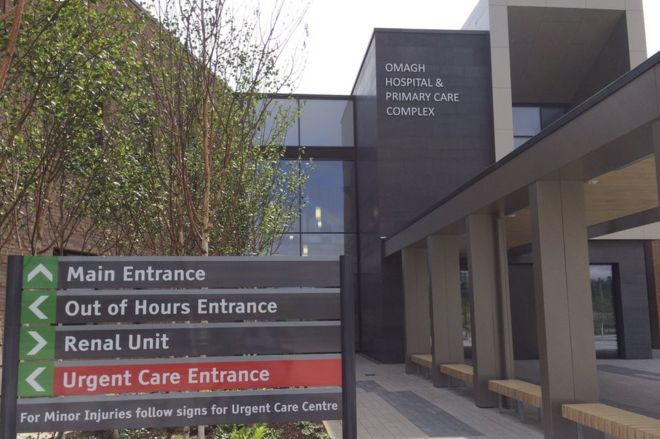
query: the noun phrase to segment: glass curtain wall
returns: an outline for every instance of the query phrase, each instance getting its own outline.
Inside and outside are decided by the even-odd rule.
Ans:
[[[354,255],[356,246],[355,175],[354,162],[350,160],[342,160],[340,153],[333,159],[333,151],[345,148],[353,148],[353,105],[350,99],[300,97],[287,100],[288,105],[295,105],[295,110],[299,117],[287,133],[287,147],[296,149],[304,148],[306,158],[300,165],[295,161],[285,161],[281,166],[299,166],[298,171],[307,175],[307,182],[298,194],[299,206],[299,219],[292,224],[273,251],[274,255],[303,256],[337,256],[350,252]],[[314,157],[320,148],[324,150],[320,157]],[[291,130],[297,130],[296,134],[291,134]]]
[[[597,355],[600,357],[618,357],[618,338],[617,323],[615,307],[615,293],[614,272],[612,265],[590,265],[590,273],[593,309],[594,331]]]
[[[617,358],[619,354],[618,329],[615,300],[616,289],[616,283],[614,279],[614,267],[610,264],[591,264],[590,269],[590,274],[593,310],[593,318],[596,353],[599,358]],[[463,322],[463,342],[468,354],[472,345],[470,303],[468,270],[461,270],[460,275]]]

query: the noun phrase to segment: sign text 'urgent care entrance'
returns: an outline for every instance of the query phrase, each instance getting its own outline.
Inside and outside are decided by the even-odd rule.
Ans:
[[[353,306],[346,274],[348,265],[337,260],[300,258],[188,257],[11,257],[9,261],[7,313],[5,332],[2,411],[3,437],[10,437],[18,432],[69,431],[238,423],[343,420],[346,437],[354,437],[355,411]]]

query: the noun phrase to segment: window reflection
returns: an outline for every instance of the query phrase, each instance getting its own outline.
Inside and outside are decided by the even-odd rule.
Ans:
[[[349,253],[352,253],[352,249],[355,242],[354,235],[350,234],[302,234],[302,251],[301,255],[312,257],[335,257]]]
[[[318,100],[309,99],[301,101],[300,132],[300,143],[304,146],[353,146],[353,106],[352,101],[336,99],[330,99]]]
[[[617,358],[619,349],[616,314],[615,295],[614,269],[613,265],[590,264],[590,274],[593,309],[593,320],[596,352],[599,358]],[[464,348],[472,347],[472,330],[469,284],[469,274],[467,270],[461,270],[460,275],[463,323],[463,336]],[[533,308],[531,312],[536,313]]]
[[[565,114],[566,108],[560,105],[546,105],[544,106],[523,106],[513,107],[513,120],[514,142],[514,149],[519,147],[551,124]]]
[[[266,113],[266,118],[259,142],[265,144],[273,140],[284,141],[284,146],[299,146],[299,139],[298,134],[299,130],[298,109],[298,104],[297,100],[291,99],[274,99],[267,103]],[[286,129],[285,133],[281,132]]]
[[[295,199],[294,203],[295,205],[291,207],[295,210],[295,216],[290,222],[286,230],[289,233],[300,232],[300,209],[301,203],[300,194],[297,188],[284,187],[283,189],[289,193],[296,192],[292,195]],[[291,172],[298,173],[300,172],[299,163],[293,160],[282,160],[280,163],[280,168],[282,172],[289,173]]]
[[[308,179],[303,190],[304,205],[301,217],[302,226],[301,231],[310,233],[331,232],[353,232],[352,215],[353,211],[350,207],[353,199],[353,162],[333,161],[314,161],[308,169]]]
[[[282,236],[280,240],[274,243],[272,252],[271,253],[272,255],[283,256],[300,256],[300,235],[296,233],[287,233]]]
[[[542,129],[544,129],[557,120],[566,113],[566,107],[541,107],[541,125]]]
[[[513,124],[514,136],[533,136],[541,131],[540,107],[513,107]]]
[[[590,265],[590,272],[593,308],[594,331],[596,346],[596,350],[599,357],[618,356],[618,336],[616,320],[614,296],[613,269],[612,265]]]

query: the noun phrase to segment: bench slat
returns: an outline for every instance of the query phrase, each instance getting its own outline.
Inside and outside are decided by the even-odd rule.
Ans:
[[[469,365],[457,363],[458,364],[444,364],[440,365],[440,371],[444,374],[453,377],[462,381],[469,384],[473,384],[473,367]]]
[[[409,357],[411,362],[430,369],[432,368],[432,356],[429,354],[413,354]]]
[[[623,439],[660,439],[660,420],[603,404],[597,403],[589,404],[566,404],[562,405],[562,416],[565,418],[588,427],[614,436]]]
[[[542,394],[541,387],[535,384],[519,380],[490,380],[488,383],[488,388],[493,392],[538,408],[542,408]]]

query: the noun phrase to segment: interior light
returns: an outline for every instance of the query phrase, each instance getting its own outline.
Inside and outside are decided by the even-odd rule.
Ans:
[[[304,244],[302,250],[302,256],[307,257],[309,254],[309,249],[307,244]]]
[[[322,227],[322,222],[323,221],[319,220],[317,222],[317,226],[320,230]]]
[[[315,212],[315,218],[317,221],[321,221],[322,216],[322,212],[321,207],[316,207]]]
[[[293,235],[289,235],[289,240],[294,240],[295,236]]]

